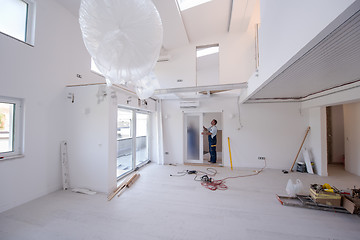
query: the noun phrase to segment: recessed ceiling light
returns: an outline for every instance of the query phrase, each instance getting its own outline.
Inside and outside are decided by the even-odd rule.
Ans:
[[[212,0],[177,0],[181,11],[183,11],[190,8],[200,5],[207,2],[209,2]]]

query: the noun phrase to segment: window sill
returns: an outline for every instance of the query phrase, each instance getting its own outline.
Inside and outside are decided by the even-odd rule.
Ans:
[[[0,161],[5,160],[9,160],[18,158],[22,158],[26,156],[22,154],[17,154],[19,155],[4,156],[0,156]]]
[[[34,44],[31,43],[26,41],[21,40],[5,33],[1,32],[0,33],[3,34],[5,36],[6,36],[21,43],[25,44],[31,47],[34,47]]]

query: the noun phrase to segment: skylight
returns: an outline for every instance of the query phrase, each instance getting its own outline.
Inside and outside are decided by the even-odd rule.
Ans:
[[[197,51],[197,58],[198,58],[209,55],[214,54],[219,52],[219,47],[218,45],[216,46],[209,47],[203,48],[198,48]]]
[[[209,2],[212,0],[177,0],[181,11],[183,11],[190,8],[200,5],[207,2]]]

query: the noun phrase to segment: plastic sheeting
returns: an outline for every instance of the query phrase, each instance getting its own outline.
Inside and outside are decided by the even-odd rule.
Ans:
[[[157,61],[162,43],[163,37],[163,32],[161,20],[158,12],[151,0],[82,0],[79,15],[79,21],[82,34],[85,45],[88,51],[93,58],[96,65],[104,76],[113,83],[123,84],[130,83],[137,85],[137,90],[143,94],[147,95],[144,87],[148,86],[149,80],[151,76],[144,80],[145,77],[150,74]]]
[[[135,89],[137,94],[140,99],[146,99],[152,96],[155,90],[159,88],[159,84],[155,74],[152,71],[151,73],[140,80],[139,79],[136,83]]]

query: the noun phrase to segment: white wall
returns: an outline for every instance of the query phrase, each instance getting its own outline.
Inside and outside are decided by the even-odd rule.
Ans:
[[[102,80],[89,70],[90,60],[82,41],[77,19],[52,0],[37,0],[35,44],[34,48],[4,35],[0,33],[0,71],[1,75],[0,82],[0,95],[21,98],[25,99],[25,157],[11,160],[0,161],[0,188],[1,192],[0,205],[0,212],[11,208],[59,189],[62,187],[60,158],[60,143],[65,137],[65,96],[64,86],[69,83],[77,83],[85,79],[76,79],[76,73],[84,74],[89,82]]]
[[[187,46],[169,51],[170,61],[156,63],[155,72],[159,80],[161,88],[182,87],[190,87],[196,85],[196,46],[200,46],[219,43],[219,82],[217,83],[212,82],[207,85],[246,82],[254,71],[255,67],[254,52],[254,28],[249,28],[248,32],[240,34],[228,34],[224,36],[217,37],[201,42],[192,43]],[[176,84],[177,79],[182,79],[184,82]]]
[[[349,172],[354,174],[360,176],[360,147],[359,149],[360,143],[360,103],[353,103],[344,105],[344,121],[345,143],[345,169]]]
[[[223,130],[224,162],[225,166],[230,166],[229,154],[228,149],[227,137],[230,137],[233,163],[233,167],[262,167],[264,163],[258,160],[258,156],[265,156],[267,160],[268,168],[286,169],[290,168],[294,159],[303,137],[304,132],[307,126],[307,112],[303,113],[299,111],[299,104],[290,103],[274,104],[251,104],[241,105],[240,110],[240,119],[243,126],[240,130],[239,116],[237,106],[237,98],[218,98],[215,97],[202,100],[198,109],[190,110],[197,112],[219,112],[223,111]],[[164,129],[164,152],[170,153],[165,156],[165,163],[183,163],[183,112],[179,109],[177,100],[168,100],[163,102],[163,113],[168,117],[163,119]],[[231,117],[234,113],[235,118]]]
[[[196,73],[197,73],[197,86],[202,86],[215,85],[219,84],[219,65],[217,61],[217,64],[213,66],[209,66],[206,68],[198,69]]]
[[[327,145],[326,130],[326,107],[317,107],[308,109],[309,115],[308,121],[310,128],[309,136],[308,137],[307,142],[305,142],[304,147],[308,149],[310,154],[311,161],[314,162],[314,172],[319,175],[324,176],[328,176],[327,169],[327,148],[326,143]]]
[[[249,81],[248,96],[254,92],[257,88],[263,84],[277,71],[295,55],[341,13],[355,1],[353,0],[346,0],[342,1],[334,0],[324,0],[314,1],[310,0],[300,1],[276,0],[272,1],[262,0],[260,4],[261,14],[261,23],[259,31],[260,65],[258,78],[254,74]]]
[[[147,105],[142,104],[134,94],[126,93],[114,87],[109,88],[104,84],[100,85],[69,87],[67,89],[67,95],[74,94],[74,103],[69,98],[66,105],[66,138],[68,145],[70,184],[72,188],[87,188],[99,192],[108,193],[116,187],[117,129],[117,110],[118,106],[135,109],[140,109],[155,112],[155,103],[152,99],[147,100]]]
[[[105,89],[103,85],[98,86],[71,87],[67,88],[68,93],[74,94],[74,103],[68,98],[66,106],[66,137],[68,148],[69,169],[70,179],[70,186],[73,188],[87,188],[99,192],[108,192],[116,186],[116,118],[117,100],[111,98],[111,93]]]

